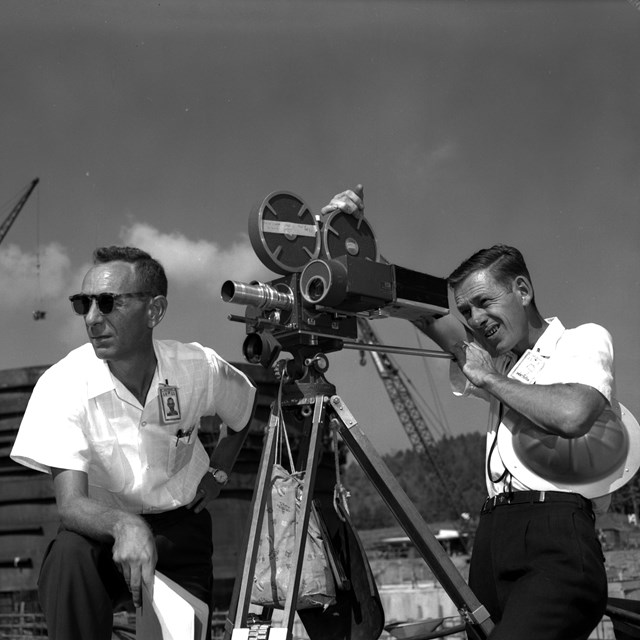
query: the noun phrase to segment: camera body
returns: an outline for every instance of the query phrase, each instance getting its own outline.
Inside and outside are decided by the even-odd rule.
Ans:
[[[448,313],[447,285],[444,279],[414,271],[380,260],[374,234],[368,222],[337,210],[323,218],[313,216],[302,199],[289,192],[273,192],[252,210],[249,221],[249,233],[253,249],[266,267],[284,276],[267,283],[226,281],[221,288],[222,299],[228,302],[247,305],[244,318],[247,331],[243,352],[247,361],[270,366],[281,350],[292,351],[299,346],[312,344],[325,352],[340,350],[345,341],[356,341],[358,336],[357,318],[398,317],[411,320],[427,316],[440,316]]]

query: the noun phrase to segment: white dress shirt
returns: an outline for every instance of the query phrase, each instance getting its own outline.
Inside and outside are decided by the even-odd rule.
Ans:
[[[209,466],[209,458],[197,435],[201,416],[218,415],[231,430],[240,430],[249,420],[256,389],[243,373],[225,361],[213,350],[198,344],[154,339],[157,366],[144,407],[111,373],[106,362],[97,358],[90,343],[74,350],[42,375],[35,387],[24,416],[11,454],[13,460],[36,470],[50,473],[51,467],[82,471],[88,474],[89,496],[113,507],[137,513],[149,513],[171,510],[189,503],[194,498],[199,482]],[[177,396],[180,419],[165,420],[160,405],[159,388],[174,388]]]
[[[549,325],[531,350],[544,361],[544,365],[535,376],[535,384],[576,383],[590,386],[598,390],[608,402],[604,412],[610,412],[614,403],[615,391],[613,368],[613,350],[611,337],[607,330],[598,325],[590,323],[567,330],[556,317],[545,320]],[[473,385],[464,375],[456,363],[452,362],[450,368],[450,377],[454,395],[481,397],[490,403],[487,437],[486,457],[489,464],[492,478],[502,477],[505,468],[497,447],[491,452],[498,428],[508,429],[501,421],[502,414],[499,401],[484,390]],[[509,474],[498,482],[493,482],[487,473],[486,481],[489,497],[508,490],[545,490],[547,486],[529,486],[516,477]],[[495,367],[506,376],[516,364],[517,357],[509,352],[494,359]],[[599,513],[606,509],[610,501],[609,496],[594,500],[594,507]]]

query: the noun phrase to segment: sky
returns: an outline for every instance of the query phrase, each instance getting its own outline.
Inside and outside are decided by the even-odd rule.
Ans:
[[[243,308],[221,301],[220,288],[225,280],[268,282],[278,277],[259,262],[247,237],[251,210],[274,190],[296,193],[316,213],[337,193],[358,183],[364,184],[366,211],[381,253],[390,263],[444,277],[473,252],[498,242],[516,245],[526,256],[542,315],[560,317],[567,328],[591,321],[604,325],[613,334],[619,400],[639,417],[640,342],[638,338],[640,257],[640,5],[626,0],[575,1],[263,0],[135,0],[3,0],[0,10],[0,187],[1,221],[33,178],[41,181],[0,246],[0,369],[52,363],[86,340],[82,320],[71,313],[67,297],[78,291],[95,246],[130,243],[148,250],[164,264],[169,278],[169,310],[156,336],[208,344],[230,361],[242,361],[243,325],[227,320]],[[357,351],[331,353],[328,377],[377,449],[385,454],[410,447],[371,361],[362,367]],[[481,401],[452,399],[444,359],[393,356],[430,411],[436,410],[450,436],[485,429],[486,409]],[[378,319],[373,326],[385,344],[431,349],[435,346],[400,319]],[[46,310],[46,320],[33,321],[34,309]]]

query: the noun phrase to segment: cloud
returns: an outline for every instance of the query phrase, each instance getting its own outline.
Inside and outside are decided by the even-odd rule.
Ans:
[[[85,340],[82,321],[75,322],[67,298],[70,292],[79,290],[81,281],[87,266],[73,267],[67,249],[58,243],[51,243],[41,248],[40,255],[22,250],[17,244],[9,244],[0,248],[0,298],[3,312],[0,322],[0,331],[13,337],[11,344],[5,346],[4,355],[7,362],[34,364],[58,357],[59,353],[52,357],[49,350],[66,349],[79,345]],[[45,311],[46,324],[35,325],[30,322],[34,310]],[[26,352],[30,353],[31,360],[26,356]]]
[[[247,236],[230,245],[223,247],[215,243],[203,240],[192,240],[177,232],[166,234],[145,223],[136,223],[132,226],[123,230],[121,236],[126,244],[139,247],[149,252],[162,263],[167,273],[170,289],[172,285],[197,287],[215,299],[219,298],[221,284],[226,280],[246,281],[273,277],[257,259]]]
[[[255,279],[269,279],[274,276],[259,262],[246,236],[226,247],[204,240],[192,240],[179,233],[164,234],[147,223],[136,223],[122,231],[121,236],[124,243],[145,249],[162,262],[168,274],[170,285],[195,287],[208,293],[214,298],[218,298],[222,282],[228,279],[243,281]],[[80,288],[82,278],[90,265],[86,263],[76,266],[72,265],[67,248],[57,243],[52,243],[42,247],[39,258],[36,253],[25,251],[15,243],[0,248],[0,298],[5,310],[36,304],[42,298],[55,301],[66,298],[70,291]]]
[[[43,247],[39,260],[37,254],[23,251],[18,245],[10,244],[0,250],[0,294],[4,308],[15,308],[26,303],[32,303],[41,297],[56,298],[66,292],[72,279],[71,262],[65,248],[55,242]]]
[[[32,349],[35,331],[42,333],[45,326],[40,352],[45,360],[55,360],[63,353],[86,341],[84,322],[72,313],[67,298],[69,294],[80,290],[83,277],[91,266],[88,262],[73,264],[67,247],[54,242],[41,248],[39,261],[37,253],[26,251],[16,244],[3,245],[0,251],[0,298],[3,312],[0,316],[0,330],[17,338],[5,354],[6,362],[23,362],[25,358],[21,354],[27,340]],[[160,260],[167,271],[172,299],[177,289],[202,291],[204,297],[221,305],[220,290],[223,281],[229,279],[247,282],[254,279],[269,280],[274,277],[257,259],[246,236],[231,244],[225,246],[202,240],[194,240],[177,233],[166,234],[145,223],[137,223],[122,230],[121,237],[123,244],[142,247]],[[38,308],[46,311],[46,324],[31,325],[31,313]]]

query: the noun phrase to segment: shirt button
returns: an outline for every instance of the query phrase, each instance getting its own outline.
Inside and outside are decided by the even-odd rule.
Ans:
[[[143,427],[147,425],[147,423],[148,422],[144,421],[141,423],[141,427],[142,425]]]

